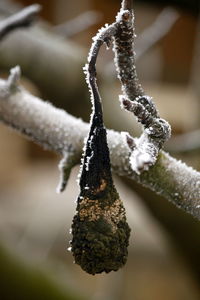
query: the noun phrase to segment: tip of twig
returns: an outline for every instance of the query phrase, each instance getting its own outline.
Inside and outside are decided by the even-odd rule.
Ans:
[[[42,8],[43,7],[39,4],[34,4],[32,5],[31,5],[27,7],[26,7],[20,12],[19,13],[21,17],[21,19],[22,19],[26,20],[27,24],[31,25],[32,23],[38,15]]]
[[[130,136],[128,132],[121,132],[121,134],[124,140],[128,146],[131,151],[133,151],[135,149],[136,145],[134,138]]]
[[[71,171],[72,167],[73,169],[74,163],[72,161],[72,153],[66,152],[63,155],[63,157],[60,162],[58,166],[58,167],[60,171],[60,180],[58,185],[56,189],[56,191],[58,194],[63,192],[65,189],[67,185],[68,181]]]
[[[10,70],[10,74],[7,81],[8,83],[9,89],[10,89],[17,86],[19,80],[21,75],[21,71],[20,66],[16,65],[18,66],[16,66]]]
[[[122,9],[125,10],[132,10],[133,8],[133,0],[123,0],[122,3]]]
[[[41,5],[36,3],[37,4],[33,4],[23,9],[26,10],[27,10],[31,13],[32,12],[33,13],[37,13],[41,11],[42,10],[42,6]]]

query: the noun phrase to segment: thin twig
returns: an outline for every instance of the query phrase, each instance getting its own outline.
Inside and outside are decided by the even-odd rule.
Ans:
[[[119,97],[123,108],[130,112],[134,113],[138,120],[144,127],[144,131],[140,138],[134,141],[130,149],[131,153],[130,158],[133,170],[139,173],[145,170],[148,170],[149,166],[153,165],[157,158],[158,154],[164,143],[170,136],[171,132],[170,125],[164,120],[160,118],[157,110],[152,100],[152,98],[146,95],[142,87],[139,83],[135,63],[134,40],[135,35],[134,32],[134,17],[133,10],[130,9],[132,1],[123,1],[122,8],[116,18],[116,23],[117,31],[114,37],[115,47],[114,45],[115,60],[118,76],[122,84],[123,95]],[[129,9],[124,10],[124,7]],[[133,146],[134,143],[135,149]]]
[[[0,40],[1,40],[7,35],[11,32],[16,29],[30,26],[33,22],[41,9],[41,6],[37,4],[35,4],[25,8],[19,12],[5,19],[0,22]]]
[[[63,158],[61,159],[59,164],[58,167],[60,171],[60,180],[56,190],[58,194],[64,191],[67,185],[68,181],[69,178],[71,173],[71,169],[76,165],[76,161],[74,161],[74,152],[72,151],[70,151],[70,147],[68,147],[68,150],[63,152]]]
[[[88,84],[91,95],[93,106],[93,111],[97,114],[102,114],[101,101],[101,100],[96,80],[96,62],[100,48],[105,43],[109,48],[111,41],[111,40],[116,31],[115,24],[111,25],[101,29],[98,34],[94,37],[94,41],[90,50],[88,58],[88,64],[85,65],[84,70],[86,74],[86,80]]]

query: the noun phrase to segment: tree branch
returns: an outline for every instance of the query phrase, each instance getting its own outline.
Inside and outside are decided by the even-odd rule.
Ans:
[[[163,119],[161,119],[151,97],[146,95],[142,87],[138,82],[138,78],[135,63],[134,40],[135,35],[134,30],[134,16],[132,8],[132,1],[122,1],[122,7],[116,18],[116,33],[114,36],[114,46],[115,60],[118,76],[121,82],[123,95],[120,98],[122,108],[130,112],[134,113],[138,120],[144,127],[143,133],[139,139],[132,139],[132,141],[130,149],[132,152],[130,159],[133,170],[139,174],[144,170],[148,170],[150,166],[154,164],[157,158],[158,154],[164,143],[171,136],[171,126]],[[131,137],[126,138],[130,141]]]
[[[25,8],[19,12],[5,19],[0,22],[0,40],[1,40],[7,35],[14,30],[19,28],[26,27],[30,26],[33,22],[41,9],[41,6],[37,4],[33,5],[32,5]]]
[[[12,82],[11,77],[6,81],[0,79],[0,118],[1,122],[16,130],[45,148],[63,155],[70,150],[73,160],[71,166],[79,163],[81,156],[84,139],[87,135],[89,130],[89,125],[81,120],[74,117],[62,110],[54,107],[50,104],[42,101],[38,98],[31,95],[25,90],[17,85],[16,80],[13,80],[15,89],[8,87],[14,85],[7,82]],[[128,177],[142,184],[171,201],[177,206],[188,212],[200,220],[200,173],[173,158],[165,152],[161,151],[154,166],[150,167],[148,171],[138,175],[132,170],[129,159],[130,155],[130,149],[121,134],[112,130],[108,130],[108,141],[111,158],[111,164],[114,172],[122,176]],[[13,76],[13,72],[18,72],[16,68],[12,73],[12,78],[17,78],[17,76]]]

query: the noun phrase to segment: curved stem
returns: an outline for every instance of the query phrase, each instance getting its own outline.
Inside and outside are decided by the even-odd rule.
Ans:
[[[102,115],[101,99],[98,88],[96,80],[96,61],[101,47],[105,42],[109,47],[110,41],[116,30],[114,25],[113,24],[109,26],[101,29],[99,33],[94,37],[94,41],[89,52],[88,60],[88,64],[86,64],[85,69],[84,67],[86,74],[86,80],[88,84],[91,94],[93,104],[94,114],[98,115]]]

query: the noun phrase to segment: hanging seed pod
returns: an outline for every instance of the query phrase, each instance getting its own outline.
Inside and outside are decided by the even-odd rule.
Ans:
[[[91,125],[89,135],[86,142],[83,159],[80,181],[80,192],[77,202],[77,211],[73,219],[71,249],[76,263],[80,265],[87,273],[94,274],[104,272],[116,271],[126,263],[128,253],[127,249],[129,241],[130,229],[126,221],[125,210],[114,185],[112,178],[109,151],[107,143],[106,130],[103,123],[103,117],[101,101],[96,81],[96,61],[99,50],[102,44],[110,45],[113,28],[107,26],[101,29],[95,38],[88,57],[88,63],[85,67],[86,78],[91,94],[91,98],[93,106],[93,112],[90,123]]]
[[[80,181],[80,194],[78,198],[77,208],[77,212],[73,219],[71,249],[76,263],[80,265],[82,269],[91,274],[104,272],[116,271],[126,263],[128,251],[127,251],[130,229],[126,221],[125,210],[113,183],[110,168],[109,152],[106,137],[106,129],[104,128],[101,115],[94,115],[92,121],[90,133],[86,145]]]
[[[130,233],[130,229],[126,221],[125,210],[113,183],[111,171],[109,152],[107,143],[106,130],[103,123],[101,100],[96,83],[96,71],[95,67],[96,57],[99,49],[95,48],[96,42],[98,47],[103,43],[101,39],[99,44],[97,39],[91,50],[91,61],[86,67],[87,81],[92,95],[93,113],[91,120],[91,126],[88,138],[86,142],[80,179],[80,194],[77,201],[77,212],[73,219],[72,230],[71,250],[73,254],[76,263],[80,265],[87,273],[94,274],[104,272],[116,271],[126,263],[128,251],[127,250]]]

